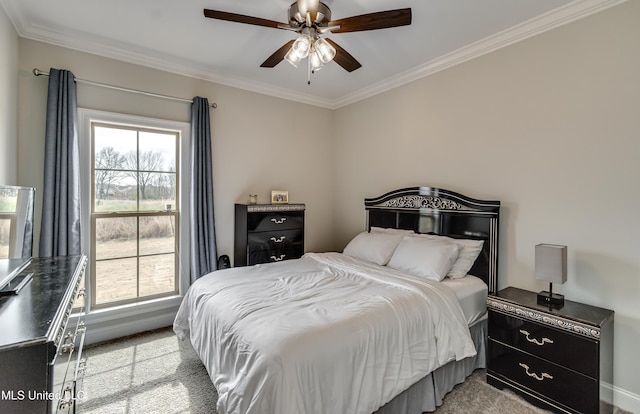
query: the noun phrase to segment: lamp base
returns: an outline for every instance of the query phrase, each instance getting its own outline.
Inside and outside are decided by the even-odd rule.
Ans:
[[[564,303],[564,296],[560,294],[555,293],[551,293],[548,291],[540,291],[537,296],[537,304],[544,305],[552,307],[559,308],[563,307]]]

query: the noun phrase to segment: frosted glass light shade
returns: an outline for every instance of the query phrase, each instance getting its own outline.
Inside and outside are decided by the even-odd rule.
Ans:
[[[313,50],[309,55],[310,63],[310,67],[313,72],[320,70],[323,66],[323,63],[320,57],[317,52],[317,51]]]
[[[301,59],[301,56],[295,52],[291,48],[287,53],[284,58],[285,60],[295,67],[297,67],[297,66]]]
[[[310,38],[306,35],[300,35],[293,44],[291,50],[292,51],[300,56],[300,58],[304,58],[308,56],[310,50],[311,44]]]
[[[324,38],[319,38],[314,42],[314,47],[319,56],[320,60],[324,63],[328,63],[330,61],[334,58],[336,53],[336,49],[328,42]]]

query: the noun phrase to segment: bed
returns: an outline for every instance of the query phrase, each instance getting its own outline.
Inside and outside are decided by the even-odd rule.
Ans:
[[[365,199],[366,229],[354,237],[341,253],[307,253],[301,259],[217,271],[202,277],[190,287],[174,320],[174,331],[180,339],[189,339],[206,367],[219,395],[217,408],[219,413],[265,414],[340,413],[416,414],[435,410],[447,392],[478,368],[485,366],[486,327],[486,294],[496,291],[499,202],[474,199],[451,191],[429,187],[414,187],[396,190],[378,197]]]

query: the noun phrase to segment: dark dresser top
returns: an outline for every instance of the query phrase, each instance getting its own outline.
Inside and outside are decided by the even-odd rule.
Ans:
[[[602,326],[605,322],[613,316],[614,312],[610,310],[567,300],[566,299],[563,308],[553,308],[543,305],[537,304],[537,292],[533,292],[513,287],[508,287],[498,292],[494,295],[490,295],[489,300],[493,297],[517,306],[525,307],[535,311],[578,322],[587,325],[598,327]]]
[[[73,292],[69,290],[70,283],[85,264],[86,256],[74,256],[43,258],[33,258],[29,265],[21,273],[33,273],[33,279],[16,295],[0,297],[0,350],[15,347],[25,343],[45,342],[54,340],[56,322],[61,320],[66,309],[60,303],[65,303],[65,299],[72,300],[71,296]]]

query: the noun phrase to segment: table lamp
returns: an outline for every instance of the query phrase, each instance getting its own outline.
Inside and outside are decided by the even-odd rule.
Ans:
[[[567,279],[567,246],[548,244],[539,244],[535,246],[535,273],[536,279],[549,282],[549,290],[539,292],[537,298],[538,304],[543,304],[552,307],[561,308],[564,304],[564,295],[553,293],[552,288],[553,283],[564,283]]]

